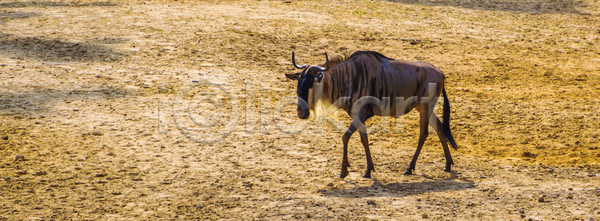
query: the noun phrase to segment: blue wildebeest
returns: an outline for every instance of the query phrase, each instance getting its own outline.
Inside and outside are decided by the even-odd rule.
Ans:
[[[320,99],[326,104],[333,104],[348,113],[353,121],[342,137],[343,145],[343,157],[340,178],[348,176],[348,141],[353,133],[358,130],[361,137],[361,142],[364,147],[367,161],[367,169],[363,177],[370,178],[374,167],[370,152],[365,121],[374,116],[390,116],[399,117],[415,108],[420,114],[420,134],[416,152],[404,174],[409,176],[414,171],[417,159],[428,133],[428,124],[435,129],[442,144],[446,161],[445,171],[450,172],[453,161],[448,146],[448,142],[454,149],[458,148],[451,133],[449,124],[450,116],[450,106],[444,87],[445,77],[441,70],[428,63],[420,61],[407,61],[389,58],[377,52],[371,51],[357,51],[345,59],[338,57],[330,61],[325,53],[326,61],[323,65],[310,66],[304,65],[300,66],[296,64],[294,55],[292,51],[292,64],[303,71],[293,74],[285,74],[289,78],[298,81],[297,89],[298,101],[297,113],[299,118],[307,119],[317,103],[316,99]],[[443,115],[443,124],[437,117],[433,111],[440,93],[444,96]],[[323,94],[316,98],[314,86],[318,82]],[[374,100],[362,98],[373,98],[377,101],[383,100],[388,102],[369,102]]]

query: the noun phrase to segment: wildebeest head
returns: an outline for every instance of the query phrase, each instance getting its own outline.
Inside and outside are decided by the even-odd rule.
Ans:
[[[286,74],[286,77],[298,81],[297,89],[298,101],[298,117],[302,119],[307,119],[310,115],[310,110],[312,110],[314,106],[313,87],[315,80],[319,81],[323,76],[323,72],[329,70],[329,60],[327,54],[325,53],[326,60],[325,64],[325,68],[318,66],[311,66],[307,68],[306,64],[301,66],[297,65],[295,61],[295,55],[292,51],[292,62],[295,67],[302,70],[301,72],[293,74]]]

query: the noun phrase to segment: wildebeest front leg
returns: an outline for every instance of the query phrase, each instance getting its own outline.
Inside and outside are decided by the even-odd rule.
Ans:
[[[340,178],[345,178],[348,174],[348,172],[347,167],[351,167],[350,166],[348,159],[348,144],[349,140],[352,135],[357,129],[357,128],[353,122],[344,134],[342,138],[343,142],[343,154],[342,167],[341,171]]]
[[[412,160],[407,169],[404,173],[404,175],[412,175],[412,173],[415,169],[415,166],[419,155],[423,145],[428,135],[428,130],[429,112],[425,105],[420,106],[422,107],[417,107],[420,113],[420,132],[418,144],[416,151],[412,159]]]

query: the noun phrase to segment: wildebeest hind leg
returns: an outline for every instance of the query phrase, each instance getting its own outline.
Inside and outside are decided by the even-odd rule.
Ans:
[[[438,136],[442,144],[446,161],[446,166],[443,171],[450,172],[451,172],[451,165],[454,164],[452,159],[448,145],[447,139],[444,134],[442,122],[439,120],[435,114],[432,114],[432,115],[429,120],[430,125],[435,129]]]
[[[421,106],[416,108],[418,109],[420,113],[420,132],[418,144],[416,151],[407,169],[404,173],[404,175],[412,175],[412,173],[415,169],[415,166],[419,155],[423,145],[428,135],[428,124],[429,112],[425,105],[419,105]]]

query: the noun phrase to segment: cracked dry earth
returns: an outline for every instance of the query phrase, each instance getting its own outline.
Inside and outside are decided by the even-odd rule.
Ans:
[[[157,1],[61,0],[49,1],[1,0],[0,11],[0,220],[132,220],[175,219],[285,220],[296,219],[341,220],[396,220],[419,219],[452,220],[600,220],[600,154],[599,145],[600,91],[600,2],[596,0],[396,1],[357,0],[313,1]],[[328,126],[296,119],[293,104],[280,108],[286,97],[295,95],[296,84],[282,75],[294,72],[289,56],[295,51],[301,63],[314,64],[323,62],[323,53],[343,54],[358,50],[376,50],[389,57],[430,62],[444,71],[452,112],[451,127],[460,149],[452,151],[455,163],[452,173],[443,172],[444,162],[440,143],[435,135],[429,136],[417,164],[416,175],[402,176],[417,144],[417,113],[390,120],[392,128],[369,134],[376,171],[371,179],[360,178],[367,164],[358,134],[350,139],[350,175],[344,179],[337,178],[341,165],[341,135]],[[307,128],[293,136],[282,131],[276,122]],[[220,131],[233,130],[220,142]],[[386,119],[374,118],[370,125]],[[348,118],[339,117],[348,126]]]

